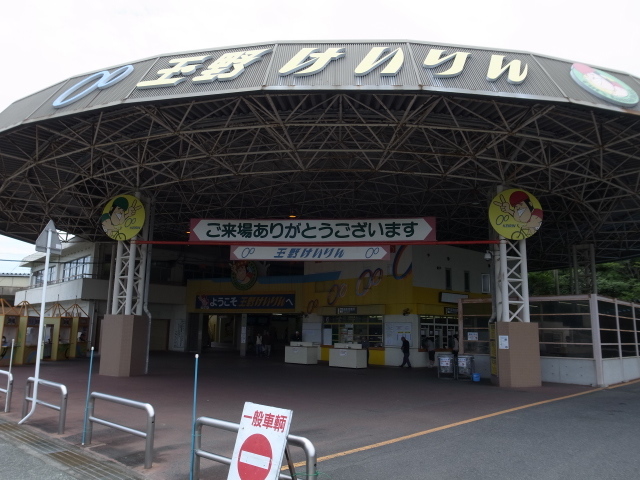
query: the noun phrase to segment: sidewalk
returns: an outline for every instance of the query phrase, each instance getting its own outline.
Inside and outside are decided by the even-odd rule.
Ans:
[[[323,458],[411,435],[469,419],[525,405],[592,390],[588,387],[554,384],[528,389],[507,389],[495,387],[486,381],[476,382],[437,379],[436,369],[400,369],[392,367],[373,367],[355,370],[329,367],[325,364],[311,365],[285,364],[277,353],[271,358],[239,357],[237,353],[209,352],[199,357],[197,414],[239,424],[245,401],[293,410],[291,433],[309,439],[315,446],[319,460],[318,469],[323,470]],[[122,478],[158,480],[189,479],[195,359],[193,354],[162,353],[150,355],[150,374],[138,377],[107,377],[98,375],[99,359],[94,360],[90,390],[152,404],[156,414],[153,467],[144,470],[145,439],[95,424],[91,445],[81,446],[89,368],[89,359],[41,363],[40,378],[66,385],[69,393],[65,432],[58,436],[58,412],[40,405],[24,425],[15,425],[20,421],[26,379],[34,374],[34,366],[13,367],[14,393],[10,412],[0,414],[0,428],[11,440],[2,444],[2,455],[12,457],[16,449],[28,448],[35,451],[35,463],[54,461],[60,463],[58,478]],[[146,421],[144,411],[96,401],[96,415],[138,430],[144,430]],[[235,435],[206,427],[202,434],[203,449],[229,457],[232,453]],[[225,478],[228,467],[203,459],[202,478]],[[59,392],[40,387],[39,399],[59,405]],[[113,477],[90,476],[86,471],[97,472],[101,469],[114,469]],[[304,458],[299,451],[291,451],[295,462]],[[416,461],[421,461],[421,454],[415,453]]]

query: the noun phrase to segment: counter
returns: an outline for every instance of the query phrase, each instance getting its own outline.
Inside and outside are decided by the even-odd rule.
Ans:
[[[362,349],[357,344],[357,346],[346,348],[333,348],[329,353],[329,366],[348,368],[367,368],[367,351]]]
[[[291,345],[285,347],[285,363],[306,364],[318,364],[318,347],[313,345],[311,342],[291,342]]]

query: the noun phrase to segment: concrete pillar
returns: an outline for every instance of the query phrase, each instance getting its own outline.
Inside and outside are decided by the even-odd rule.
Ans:
[[[538,324],[534,323],[512,322],[498,322],[496,326],[497,330],[497,355],[498,383],[500,387],[541,387],[541,371]]]
[[[147,345],[147,320],[145,316],[131,315],[105,315],[101,325],[100,366],[99,375],[126,377],[145,374]]]

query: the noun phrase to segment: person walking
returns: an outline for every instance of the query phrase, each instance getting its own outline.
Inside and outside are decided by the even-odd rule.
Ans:
[[[403,360],[401,366],[400,364],[401,369],[405,364],[409,367],[407,368],[412,368],[411,364],[409,360],[410,348],[410,344],[408,340],[403,336],[401,339],[402,343],[401,350],[403,354]]]

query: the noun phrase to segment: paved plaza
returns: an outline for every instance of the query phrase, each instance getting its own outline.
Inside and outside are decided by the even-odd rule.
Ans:
[[[285,364],[281,355],[271,358],[239,357],[236,353],[206,352],[198,360],[197,415],[239,423],[245,401],[293,410],[291,434],[308,438],[317,449],[319,480],[362,479],[370,480],[447,478],[452,479],[533,479],[636,478],[640,462],[636,459],[637,432],[640,428],[640,382],[604,389],[547,383],[538,388],[507,389],[494,386],[486,380],[475,382],[438,379],[436,369],[377,367],[353,370],[319,365]],[[124,378],[99,376],[99,358],[94,359],[90,390],[152,404],[156,417],[152,468],[144,469],[145,439],[95,424],[91,443],[81,446],[90,363],[87,359],[42,363],[40,378],[65,385],[69,391],[65,433],[58,435],[58,412],[40,405],[24,425],[17,425],[21,415],[26,379],[34,374],[34,366],[13,367],[14,391],[10,412],[0,414],[0,455],[6,478],[35,479],[121,479],[177,480],[190,478],[195,358],[193,354],[151,354],[148,375]],[[145,412],[97,401],[94,414],[136,429],[145,429]],[[205,450],[231,457],[236,434],[205,427],[201,441]],[[229,467],[202,459],[201,479],[226,479]],[[42,386],[39,399],[59,405],[59,392]],[[303,451],[291,448],[297,474],[305,474]]]

